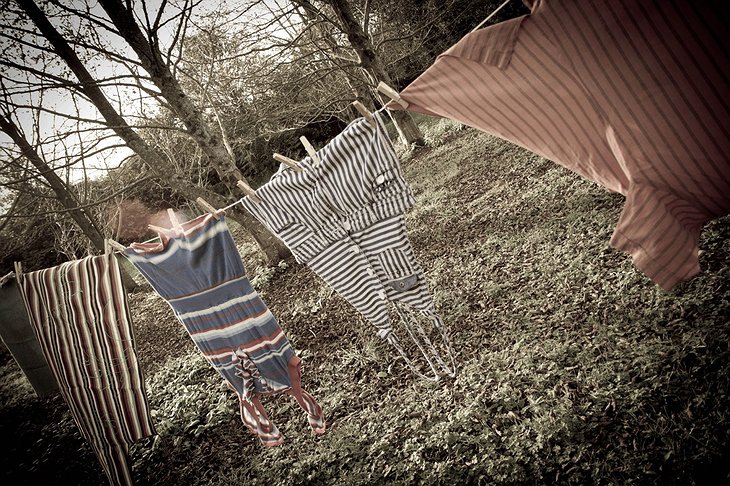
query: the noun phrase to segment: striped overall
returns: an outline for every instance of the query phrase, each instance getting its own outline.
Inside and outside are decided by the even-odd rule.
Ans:
[[[699,273],[698,244],[701,225],[730,211],[730,105],[726,99],[730,86],[730,64],[727,14],[713,9],[712,2],[670,2],[623,0],[531,0],[532,14],[472,32],[440,56],[433,65],[400,93],[410,104],[407,110],[451,118],[516,143],[616,192],[626,195],[626,202],[610,244],[631,254],[635,265],[665,290]],[[389,103],[388,108],[402,109],[397,103]]]
[[[128,457],[129,444],[155,433],[150,417],[141,370],[138,365],[130,315],[117,261],[112,255],[104,255],[65,263],[56,267],[18,276],[18,284],[42,351],[58,383],[61,392],[83,437],[91,444],[111,484],[116,485],[132,485],[132,478]]]
[[[323,433],[325,427],[321,409],[313,397],[300,388],[299,360],[275,318],[249,282],[242,261],[222,215],[218,221],[209,213],[182,225],[182,233],[160,234],[162,243],[134,244],[124,254],[146,278],[159,295],[166,300],[208,362],[217,370],[239,397],[241,417],[245,425],[268,446],[279,445],[284,437],[269,419],[259,400],[261,394],[291,393],[307,413],[310,423],[317,433]]]
[[[399,162],[383,125],[384,113],[374,113],[375,127],[362,118],[355,121],[317,153],[320,162],[315,165],[309,156],[299,163],[305,170],[298,172],[284,166],[255,192],[264,201],[259,204],[244,198],[241,203],[288,246],[298,262],[306,264],[358,310],[378,329],[377,334],[395,346],[408,365],[419,374],[394,333],[389,313],[389,302],[393,303],[414,342],[418,345],[435,379],[445,375],[454,375],[453,356],[441,319],[435,310],[425,277],[413,253],[404,222],[404,212],[415,203],[412,191],[402,176]],[[418,322],[401,304],[418,309],[438,330],[452,361],[450,367],[441,357]]]

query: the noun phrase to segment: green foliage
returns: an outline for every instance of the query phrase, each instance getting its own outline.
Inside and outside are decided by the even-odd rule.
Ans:
[[[254,275],[250,279],[252,286],[256,289],[260,289],[258,291],[262,298],[265,296],[266,289],[269,285],[271,280],[278,272],[285,271],[288,267],[287,261],[281,261],[275,266],[262,266],[258,267]]]
[[[185,451],[193,450],[200,437],[209,430],[229,420],[230,416],[237,412],[235,394],[229,392],[226,386],[221,386],[221,379],[199,352],[188,356],[170,359],[151,377],[147,379],[146,386],[149,391],[151,413],[158,435],[144,447],[139,447],[140,460],[161,460],[170,448]]]
[[[398,42],[386,42],[380,52],[393,79],[398,80],[397,88],[401,89],[417,77],[442,53],[471,31],[501,4],[503,0],[459,0],[446,2],[439,0],[404,0],[396,2],[370,2],[374,18],[383,20],[372,27],[371,33],[376,45],[385,38],[403,38]],[[490,20],[488,26],[530,12],[521,2],[511,2]]]
[[[730,373],[726,318],[730,314],[729,217],[708,224],[701,239],[703,274],[668,294],[636,271],[628,257],[607,247],[623,202],[621,198],[517,147],[469,129],[447,129],[441,145],[438,136],[405,164],[406,177],[414,187],[418,205],[407,215],[410,239],[428,278],[438,308],[453,336],[459,376],[435,384],[417,380],[351,307],[306,268],[287,261],[286,268],[250,270],[256,285],[303,359],[303,383],[325,409],[329,429],[323,437],[313,437],[299,408],[289,396],[265,398],[264,405],[287,439],[279,448],[264,449],[239,421],[235,398],[197,352],[169,350],[171,357],[146,380],[160,438],[135,445],[131,454],[139,484],[426,484],[719,484],[727,481]],[[38,406],[28,398],[25,410]],[[244,256],[254,251],[244,244]]]
[[[89,242],[67,213],[52,213],[62,208],[49,189],[33,185],[28,185],[21,196],[19,206],[23,214],[29,217],[11,218],[2,228],[0,235],[0,276],[13,270],[13,261],[21,261],[26,270],[36,270],[55,265],[76,257],[85,255],[92,249]]]

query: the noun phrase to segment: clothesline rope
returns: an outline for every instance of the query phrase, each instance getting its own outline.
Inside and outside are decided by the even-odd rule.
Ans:
[[[228,205],[218,210],[219,211],[225,211],[237,205],[242,203],[246,196],[243,197]],[[142,244],[145,244],[153,242],[160,239],[159,236],[157,236],[142,242]],[[386,108],[385,106],[384,106],[373,112],[374,113],[378,113],[387,109]]]
[[[481,27],[493,17],[505,6],[510,2],[510,0],[506,0],[498,7],[487,17],[474,28],[470,33],[475,31],[479,29]]]

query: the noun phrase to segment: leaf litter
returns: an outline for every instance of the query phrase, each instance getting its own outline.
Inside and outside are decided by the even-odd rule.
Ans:
[[[417,196],[417,205],[406,217],[415,253],[426,273],[438,309],[451,332],[459,368],[458,377],[435,384],[417,380],[349,304],[306,268],[291,261],[267,269],[244,231],[233,229],[250,276],[304,361],[303,384],[325,408],[329,431],[322,437],[312,436],[305,418],[289,396],[265,398],[265,406],[286,437],[282,447],[264,449],[240,422],[235,398],[199,354],[167,305],[151,292],[130,295],[137,345],[158,435],[135,444],[130,452],[137,484],[373,484],[548,484],[702,484],[728,481],[730,360],[728,329],[730,310],[730,217],[707,224],[701,240],[703,274],[667,294],[634,269],[628,256],[607,247],[624,199],[518,147],[454,123],[422,118],[429,145],[406,155],[403,169]],[[90,448],[82,441],[61,399],[37,400],[3,347],[0,362],[2,433],[7,451],[0,460],[8,484],[44,481],[48,484],[102,484],[105,479]]]

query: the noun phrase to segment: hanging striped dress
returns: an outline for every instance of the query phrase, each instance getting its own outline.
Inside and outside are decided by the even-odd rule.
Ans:
[[[673,2],[622,0],[531,0],[533,13],[470,33],[443,54],[425,72],[400,93],[410,104],[407,110],[451,118],[516,143],[627,197],[610,245],[630,253],[636,266],[665,290],[699,273],[698,244],[700,229],[706,221],[730,212],[730,104],[727,98],[730,87],[730,65],[727,9],[715,10],[712,2]],[[397,103],[389,103],[388,108],[402,109]]]
[[[150,417],[142,374],[138,365],[130,315],[117,261],[111,254],[69,262],[49,269],[28,273],[18,277],[19,288],[42,351],[58,383],[61,392],[83,437],[91,444],[111,484],[116,485],[132,485],[132,476],[128,460],[129,444],[155,433]]]
[[[259,400],[258,395],[291,392],[308,414],[310,423],[317,433],[325,432],[321,409],[313,397],[301,388],[299,381],[299,360],[276,319],[249,282],[244,267],[222,214],[216,219],[209,213],[182,225],[182,231],[160,235],[162,243],[134,244],[124,252],[126,256],[146,278],[159,295],[166,300],[188,332],[193,341],[211,365],[239,396],[243,423],[268,446],[280,444],[284,437],[268,418]]]
[[[284,165],[269,181],[255,191],[264,202],[258,204],[244,198],[241,204],[285,243],[299,262],[306,264],[347,300],[377,328],[378,335],[388,340],[398,351],[409,366],[423,376],[403,349],[393,329],[388,304],[393,303],[410,336],[420,348],[434,379],[454,373],[453,354],[441,319],[435,310],[426,279],[414,255],[405,227],[404,212],[415,203],[412,191],[403,177],[399,162],[383,124],[384,113],[374,113],[375,125],[362,118],[356,120],[317,153],[320,162],[315,164],[309,156],[299,163],[305,169],[299,173]],[[415,308],[432,323],[443,340],[448,357],[445,361],[429,339],[420,324],[408,312],[408,307]]]

